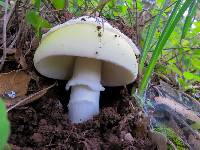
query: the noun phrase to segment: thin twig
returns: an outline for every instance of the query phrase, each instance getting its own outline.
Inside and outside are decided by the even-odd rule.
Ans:
[[[4,20],[3,25],[3,54],[0,61],[1,62],[0,65],[0,72],[2,69],[6,59],[7,49],[7,26],[10,19],[14,11],[15,5],[16,7],[17,0],[15,2],[8,15],[8,0],[5,0],[5,10],[3,20]]]
[[[16,5],[18,1],[19,0],[16,0],[13,6],[10,10],[8,14],[7,15],[7,22],[8,20],[7,25],[11,17],[14,12]]]
[[[178,57],[180,54],[176,54],[170,58],[169,59],[164,61],[164,63],[168,62],[173,59]],[[183,52],[183,55],[187,54],[190,50],[186,50],[188,51]],[[167,54],[161,57],[165,58],[167,55]],[[177,59],[177,61],[178,61],[178,60]]]
[[[183,48],[187,48],[192,50],[196,49],[199,50],[200,48],[200,47],[173,47],[175,48],[171,48],[163,49],[167,51],[168,50],[174,50]],[[173,59],[178,57],[178,56],[182,54],[176,54],[170,58],[169,59],[164,61],[164,63],[168,62]],[[182,55],[188,54],[190,51],[191,50],[187,50],[183,52]],[[162,56],[164,59],[167,55],[168,54]]]
[[[20,36],[21,32],[22,31],[20,26],[19,25],[19,29],[14,39],[10,45],[9,45],[8,49],[12,49],[14,45],[15,45],[17,41]]]
[[[24,59],[26,56],[27,55],[31,52],[32,45],[35,39],[34,36],[31,41],[30,45],[28,49],[24,55]]]
[[[173,47],[169,48],[162,49],[167,51],[168,50],[180,49],[182,48],[195,49],[200,49],[200,47]]]
[[[7,49],[7,42],[6,44],[7,35],[6,30],[7,32],[7,25],[8,19],[7,21],[8,17],[7,19],[8,15],[7,17],[8,4],[8,0],[5,0],[5,11],[4,15],[3,30],[3,54],[1,59],[0,70],[1,71],[3,67],[6,57]]]

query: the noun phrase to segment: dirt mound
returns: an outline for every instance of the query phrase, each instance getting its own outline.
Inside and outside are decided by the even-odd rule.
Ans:
[[[101,113],[92,119],[82,124],[71,124],[67,118],[67,114],[59,100],[54,98],[48,94],[40,99],[41,100],[28,106],[17,109],[9,113],[9,117],[11,121],[12,129],[12,133],[10,137],[9,143],[11,143],[14,149],[84,149],[132,149],[151,149],[151,142],[148,138],[148,128],[147,130],[148,123],[147,118],[144,117],[139,108],[135,107],[134,100],[127,94],[127,90],[118,89],[106,90],[108,91],[101,96]],[[60,99],[66,99],[64,97],[60,96]]]

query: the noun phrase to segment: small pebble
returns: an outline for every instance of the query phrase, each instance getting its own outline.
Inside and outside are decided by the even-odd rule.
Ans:
[[[4,96],[12,99],[16,98],[16,96],[17,96],[15,91],[7,91],[9,92],[5,92],[4,95]]]

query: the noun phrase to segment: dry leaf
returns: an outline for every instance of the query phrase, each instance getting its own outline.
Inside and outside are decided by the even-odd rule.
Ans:
[[[185,118],[189,119],[195,122],[200,122],[200,117],[198,117],[198,115],[193,111],[188,109],[188,108],[181,104],[171,99],[162,97],[155,97],[155,101],[159,104],[164,104],[168,106],[172,109],[178,113],[182,114]]]
[[[28,85],[30,81],[31,78],[30,77],[25,71],[19,70],[15,70],[17,71],[13,71],[8,73],[4,73],[0,74],[0,95],[5,95],[5,93],[12,92],[16,93],[16,97],[23,96],[27,93]]]
[[[54,84],[46,88],[42,89],[42,90],[30,95],[23,99],[20,99],[16,101],[11,101],[8,103],[6,104],[10,104],[6,106],[8,107],[7,111],[9,111],[18,106],[22,106],[30,103],[36,100],[37,100],[47,93],[47,91],[56,85],[56,83],[54,83]]]

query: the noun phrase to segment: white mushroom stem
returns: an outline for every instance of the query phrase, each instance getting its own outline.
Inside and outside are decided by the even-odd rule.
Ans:
[[[80,57],[77,57],[75,62],[73,75],[71,79],[67,84],[66,86],[66,90],[68,90],[70,86],[72,86],[71,91],[70,99],[68,107],[69,109],[69,119],[74,123],[79,123],[87,120],[91,118],[99,113],[99,103],[100,91],[103,91],[104,89],[100,83],[101,79],[101,61],[93,59]]]

